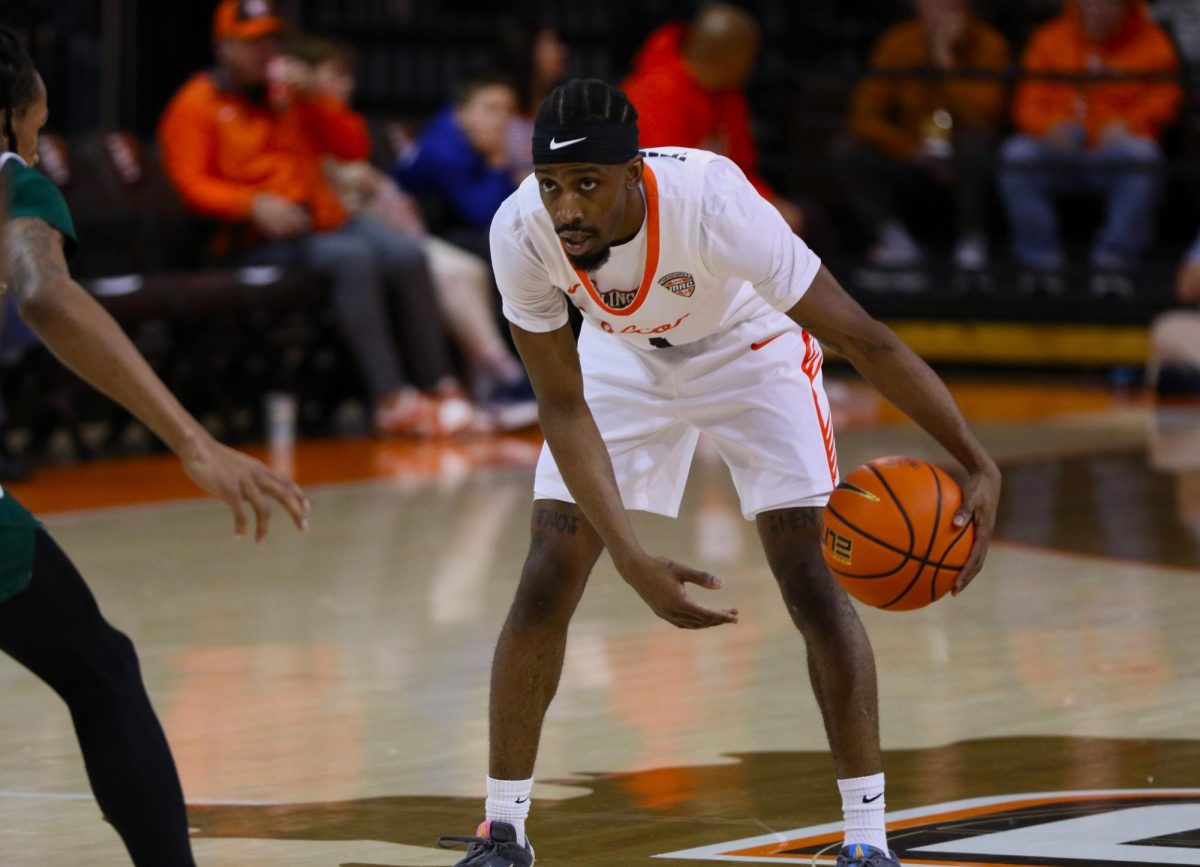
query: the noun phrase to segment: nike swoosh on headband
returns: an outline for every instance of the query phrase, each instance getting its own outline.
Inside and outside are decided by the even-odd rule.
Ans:
[[[548,145],[551,150],[557,150],[586,140],[588,137],[583,137],[558,143],[553,137]]]

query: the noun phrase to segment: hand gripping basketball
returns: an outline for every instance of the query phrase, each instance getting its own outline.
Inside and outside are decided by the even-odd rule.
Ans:
[[[970,476],[963,487],[963,503],[956,513],[953,524],[956,528],[965,526],[969,521],[973,521],[975,529],[975,539],[967,560],[954,583],[953,595],[961,593],[980,571],[989,547],[996,519],[1001,487],[1001,477],[998,467],[993,463]]]
[[[701,629],[728,623],[737,623],[738,609],[711,609],[696,602],[686,593],[685,584],[690,583],[709,589],[720,589],[723,585],[722,580],[710,574],[696,570],[666,558],[648,556],[621,570],[623,577],[659,617],[682,629]]]
[[[822,549],[828,567],[844,588],[863,603],[894,611],[912,610],[930,604],[952,590],[957,593],[978,573],[994,521],[999,476],[993,465],[971,477],[965,491],[941,468],[911,457],[889,457],[871,461],[848,474],[830,498],[824,514]]]

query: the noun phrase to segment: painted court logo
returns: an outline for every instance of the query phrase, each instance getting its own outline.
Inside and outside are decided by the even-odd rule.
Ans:
[[[889,843],[906,867],[1136,867],[1140,865],[1200,865],[1200,789],[1082,791],[1002,796],[960,801],[888,814]],[[841,842],[840,824],[828,824],[664,854],[657,858],[753,863],[833,865]]]
[[[684,272],[673,272],[664,276],[659,279],[659,284],[668,289],[674,293],[683,297],[692,297],[696,287],[694,277],[690,273]]]

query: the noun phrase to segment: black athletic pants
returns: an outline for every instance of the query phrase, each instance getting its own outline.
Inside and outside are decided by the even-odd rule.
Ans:
[[[92,594],[71,562],[45,531],[38,531],[32,583],[26,590],[0,605],[0,647],[54,689],[69,707],[94,794],[105,817],[119,833],[138,867],[194,867],[181,785],[166,739],[142,683],[138,661],[131,641],[104,620]]]

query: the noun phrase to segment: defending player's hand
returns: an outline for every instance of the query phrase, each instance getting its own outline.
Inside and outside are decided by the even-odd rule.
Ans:
[[[680,628],[689,629],[701,629],[728,623],[737,623],[738,609],[715,610],[699,604],[687,594],[685,584],[690,583],[709,589],[720,589],[724,583],[717,577],[662,557],[651,557],[631,568],[624,570],[623,577],[659,617]]]
[[[1001,475],[994,463],[987,468],[970,476],[963,488],[963,504],[954,518],[954,527],[960,528],[973,518],[975,526],[975,541],[969,556],[954,585],[953,594],[961,593],[980,571],[989,546],[996,518],[1001,487]]]
[[[300,531],[307,532],[311,507],[301,488],[290,478],[271,469],[259,461],[211,439],[199,447],[180,457],[189,476],[202,488],[228,505],[234,515],[236,536],[244,535],[248,525],[248,511],[252,510],[255,517],[255,539],[260,542],[267,534],[271,516],[270,499],[283,505]]]

